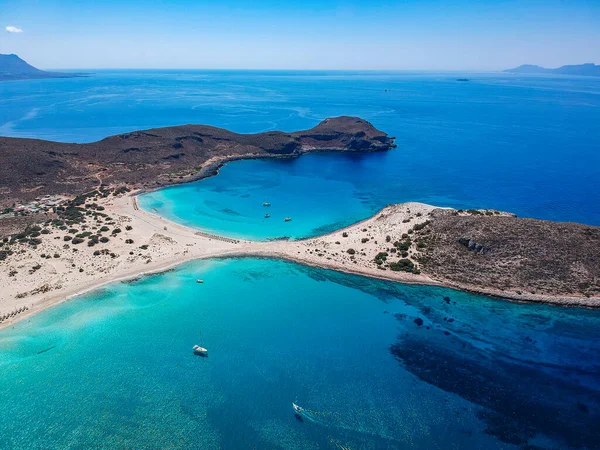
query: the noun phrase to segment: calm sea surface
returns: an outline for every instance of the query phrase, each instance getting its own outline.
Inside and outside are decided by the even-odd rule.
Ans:
[[[244,259],[188,263],[164,274],[111,285],[0,332],[0,448],[167,448],[474,448],[600,448],[600,312],[511,303],[438,288],[406,286],[269,260]],[[397,138],[398,149],[380,154],[315,154],[288,161],[244,161],[226,165],[217,177],[148,194],[141,199],[142,206],[182,223],[234,236],[259,238],[312,236],[363,219],[390,202],[417,201],[464,208],[485,207],[512,211],[522,216],[600,224],[600,79],[520,77],[497,74],[455,74],[303,72],[100,72],[88,78],[0,83],[0,134],[84,143],[125,131],[186,123],[204,123],[243,132],[308,129],[330,115],[358,115]],[[210,357],[194,357],[190,351],[201,335]],[[299,420],[292,412],[293,400],[308,410]],[[264,219],[264,201],[271,202],[271,219]]]

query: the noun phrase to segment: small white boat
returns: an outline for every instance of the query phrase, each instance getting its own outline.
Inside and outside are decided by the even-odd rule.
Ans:
[[[194,353],[199,355],[206,356],[208,355],[208,350],[205,348],[198,345],[194,345],[193,350]]]
[[[284,222],[288,222],[292,220],[291,218],[287,217],[284,219]]]
[[[263,206],[267,207],[271,206],[271,203],[267,202],[265,202],[264,201]]]
[[[201,279],[197,279],[196,282],[202,284],[203,282],[203,280]]]
[[[297,414],[301,414],[303,412],[304,408],[301,407],[294,403],[293,404],[293,408],[295,413]]]
[[[270,218],[270,214],[265,214],[264,218],[265,217],[266,218]]]

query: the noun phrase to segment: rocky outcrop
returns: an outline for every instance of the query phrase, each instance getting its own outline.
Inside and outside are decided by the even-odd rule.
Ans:
[[[490,248],[486,246],[476,242],[474,239],[464,238],[466,237],[462,237],[458,239],[458,243],[468,248],[468,249],[480,254],[485,254],[489,252]]]

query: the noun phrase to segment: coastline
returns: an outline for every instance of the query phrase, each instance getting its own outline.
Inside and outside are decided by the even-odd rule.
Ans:
[[[416,213],[424,219],[440,208],[418,203],[409,203],[388,206],[372,217],[323,236],[290,241],[253,241],[224,238],[181,225],[137,207],[137,193],[109,198],[102,202],[106,213],[119,218],[119,224],[128,224],[132,229],[107,244],[121,255],[115,259],[92,256],[92,248],[80,247],[75,255],[67,257],[67,262],[82,266],[78,272],[62,264],[62,271],[54,260],[32,275],[25,275],[23,280],[11,279],[0,273],[0,281],[7,287],[0,296],[0,313],[27,306],[28,310],[0,323],[0,329],[7,328],[39,312],[114,282],[120,282],[163,272],[193,260],[255,257],[284,260],[299,264],[356,275],[401,283],[444,287],[517,302],[532,302],[562,306],[600,308],[600,298],[539,295],[497,290],[433,279],[427,275],[379,269],[373,263],[373,253],[378,251],[376,236],[383,236],[392,225],[398,234],[414,224],[404,223],[399,219]],[[131,247],[125,242],[130,239],[148,246],[149,255],[140,254],[126,256]],[[20,260],[5,262],[21,269],[31,263],[31,255],[23,255]],[[345,249],[350,244],[363,251],[351,256]],[[48,240],[48,245],[62,246],[63,242],[58,236]],[[47,290],[27,290],[36,285],[52,287]],[[362,243],[368,226],[370,241]],[[40,251],[52,252],[52,247],[42,247]],[[340,240],[343,235],[347,236],[343,245]]]
[[[425,276],[421,278],[410,276],[403,277],[402,273],[392,272],[368,271],[333,264],[313,262],[291,256],[280,254],[265,255],[256,253],[229,257],[225,256],[215,258],[233,258],[252,257],[282,260],[302,265],[321,269],[337,271],[342,273],[404,284],[439,287],[470,293],[476,295],[517,303],[534,303],[554,306],[593,309],[600,309],[600,298],[594,297],[587,298],[583,297],[572,297],[537,295],[526,293],[520,294],[492,289],[487,289],[443,281],[439,281]]]

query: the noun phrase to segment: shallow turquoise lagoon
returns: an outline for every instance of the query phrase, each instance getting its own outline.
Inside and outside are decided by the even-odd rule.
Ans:
[[[323,153],[299,158],[295,160],[252,160],[226,164],[217,176],[192,183],[170,187],[141,195],[138,204],[147,210],[186,225],[233,237],[264,240],[274,238],[300,238],[324,234],[354,223],[357,218],[367,217],[373,213],[373,204],[369,194],[363,194],[352,182],[353,166],[361,156],[339,154],[329,155]],[[323,164],[333,163],[332,156],[337,159],[333,164],[338,170],[345,160],[348,164],[348,178],[341,173],[324,179],[315,170],[315,163],[321,173],[324,169]],[[268,207],[263,206],[264,202],[271,203]],[[284,221],[288,216],[292,221]],[[366,166],[361,170],[370,170]]]
[[[600,445],[593,425],[600,417],[600,312],[514,304],[439,288],[407,286],[269,260],[243,259],[193,262],[163,274],[115,284],[49,310],[0,333],[0,448],[299,448],[441,448],[518,448],[527,443],[549,448]],[[195,357],[190,350],[201,335],[210,357]],[[310,410],[298,419],[291,410],[293,401]],[[202,276],[204,284],[194,282]]]

